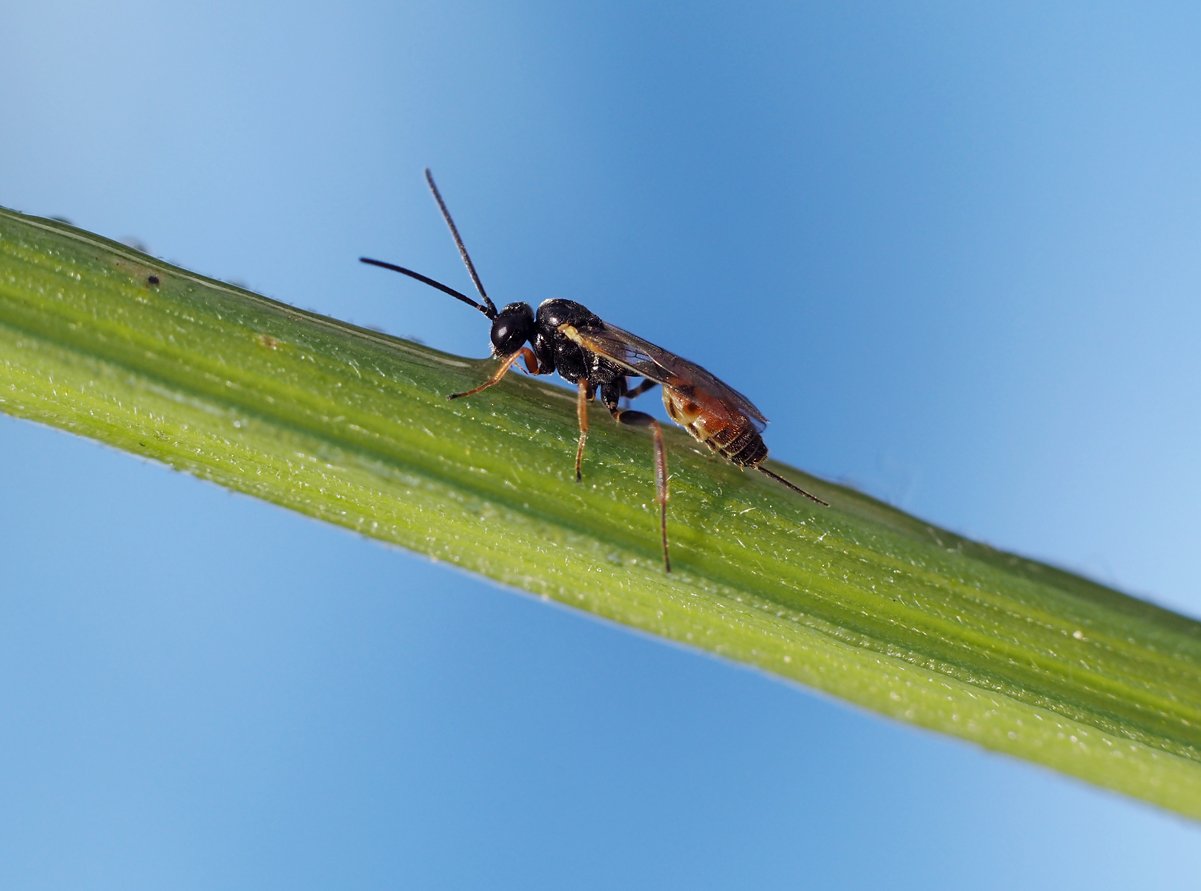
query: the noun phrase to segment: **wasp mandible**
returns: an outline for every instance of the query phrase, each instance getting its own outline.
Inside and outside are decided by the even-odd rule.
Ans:
[[[763,466],[768,453],[761,434],[768,420],[750,400],[698,365],[608,323],[577,302],[563,299],[545,299],[535,312],[527,302],[510,303],[498,311],[484,287],[430,170],[424,176],[482,302],[422,274],[396,264],[363,257],[361,262],[398,272],[432,287],[482,312],[491,322],[492,353],[501,362],[493,374],[478,386],[448,398],[470,397],[500,382],[519,359],[531,375],[556,373],[577,387],[578,444],[575,460],[575,479],[582,480],[582,462],[589,429],[587,406],[596,395],[618,423],[650,429],[653,435],[656,487],[664,571],[671,572],[666,519],[668,480],[663,434],[659,422],[649,414],[620,407],[622,399],[633,399],[659,384],[668,416],[710,449],[741,468],[753,468],[816,503],[828,506],[826,502]],[[642,379],[631,386],[630,378]]]

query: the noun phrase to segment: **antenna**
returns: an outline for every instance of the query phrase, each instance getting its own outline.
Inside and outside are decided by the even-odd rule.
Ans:
[[[448,226],[463,261],[475,286],[477,291],[490,311],[485,313],[490,318],[495,318],[497,311],[495,306],[488,296],[450,213],[436,185],[430,169],[426,168],[424,172],[427,183],[445,221]]]
[[[360,262],[397,272],[419,281],[453,297],[479,310],[490,319],[495,319],[496,315],[495,307],[488,301],[488,308],[462,293],[446,285],[415,271],[392,263],[365,257],[360,257]]]

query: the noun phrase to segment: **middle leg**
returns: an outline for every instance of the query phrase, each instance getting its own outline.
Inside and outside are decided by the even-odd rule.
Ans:
[[[575,474],[577,482],[582,480],[582,459],[589,430],[588,415],[588,405],[594,394],[594,390],[585,377],[581,376],[578,381],[577,413],[579,426],[579,435],[575,465]]]

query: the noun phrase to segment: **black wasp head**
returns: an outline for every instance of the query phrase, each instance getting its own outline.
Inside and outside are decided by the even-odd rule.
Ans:
[[[494,304],[487,294],[453,220],[428,168],[425,175],[429,187],[482,302],[478,302],[451,287],[410,269],[389,262],[368,258],[359,258],[362,262],[400,273],[434,288],[480,311],[491,321],[491,340],[494,353],[502,357],[512,357],[528,341],[534,337],[537,328],[533,311],[527,303],[511,303],[498,312]]]
[[[517,302],[507,305],[493,317],[491,329],[491,342],[495,355],[507,357],[518,351],[534,335],[535,321],[533,312],[529,304]]]

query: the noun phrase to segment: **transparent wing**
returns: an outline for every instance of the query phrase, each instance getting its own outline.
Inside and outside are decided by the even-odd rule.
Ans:
[[[736,412],[752,420],[760,430],[768,420],[749,399],[700,366],[629,332],[606,323],[597,326],[579,327],[563,326],[560,330],[570,339],[578,343],[585,349],[599,354],[638,375],[683,393],[689,393],[711,411]]]

